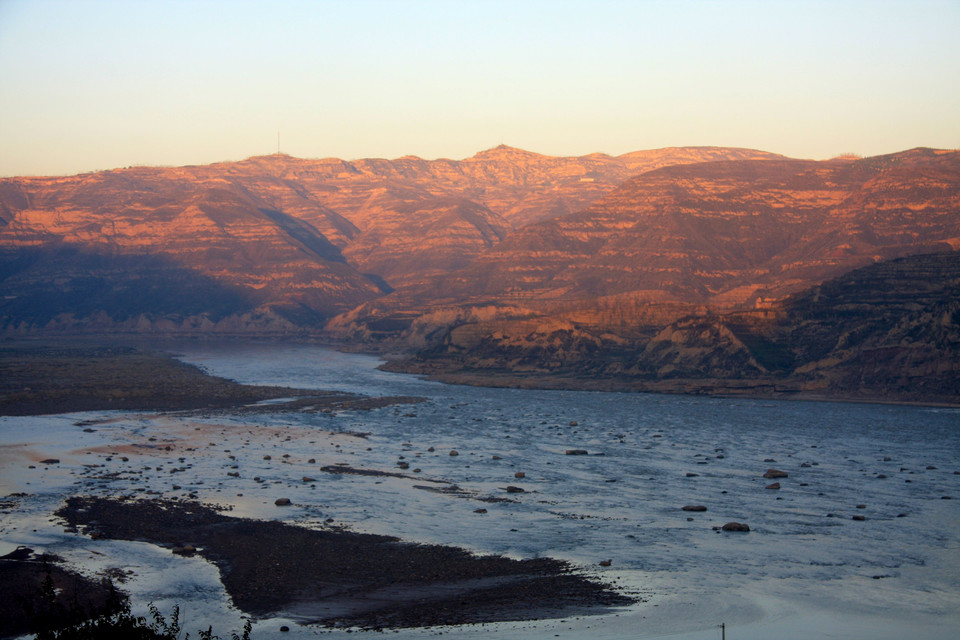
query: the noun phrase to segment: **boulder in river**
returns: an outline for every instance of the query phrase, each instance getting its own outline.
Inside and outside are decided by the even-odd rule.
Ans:
[[[745,523],[733,522],[728,522],[721,527],[722,531],[733,532],[749,532],[750,530],[749,526]]]

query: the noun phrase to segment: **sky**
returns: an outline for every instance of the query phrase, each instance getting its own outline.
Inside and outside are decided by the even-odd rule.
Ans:
[[[69,174],[127,166],[204,164],[278,152],[306,158],[420,157],[461,159],[502,143],[549,155],[617,154],[670,146],[703,145],[749,147],[802,158],[824,159],[847,153],[871,156],[915,147],[960,148],[960,0],[703,1],[683,0],[333,0],[252,2],[241,0],[0,0],[0,176]]]

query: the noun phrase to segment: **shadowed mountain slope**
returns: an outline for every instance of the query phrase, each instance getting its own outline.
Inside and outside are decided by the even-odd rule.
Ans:
[[[26,204],[0,230],[0,250],[5,268],[3,291],[7,301],[1,313],[7,325],[43,327],[41,316],[23,310],[56,309],[78,321],[92,314],[126,325],[167,319],[166,324],[189,327],[255,310],[287,319],[276,326],[322,322],[324,318],[382,294],[380,288],[349,265],[339,250],[310,224],[267,206],[265,201],[234,185],[155,176],[152,171],[134,170],[65,178],[23,180],[19,188],[20,204]],[[59,290],[63,299],[44,304],[39,301]],[[164,292],[155,298],[144,297],[144,291]],[[75,306],[64,306],[63,301],[78,296]]]

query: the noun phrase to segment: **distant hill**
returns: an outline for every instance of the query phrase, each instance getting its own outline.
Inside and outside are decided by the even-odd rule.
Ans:
[[[421,159],[305,160],[279,155],[204,166],[168,168],[139,167],[65,177],[0,179],[0,329],[23,331],[47,330],[214,331],[247,333],[316,331],[331,317],[404,286],[414,285],[469,265],[476,256],[500,243],[514,226],[532,217],[549,217],[581,208],[650,163],[688,162],[723,156],[724,149],[694,148],[631,153],[622,160],[599,154],[577,158],[555,158],[501,146],[462,161]],[[763,152],[732,149],[731,157],[775,157]]]
[[[960,153],[918,149],[888,156],[843,162],[824,162],[778,159],[725,161],[669,166],[633,177],[581,212],[525,226],[511,234],[505,241],[479,255],[468,268],[429,284],[431,290],[450,300],[484,303],[508,300],[535,306],[553,301],[625,295],[649,301],[704,305],[719,309],[755,304],[762,299],[778,298],[870,262],[912,254],[960,248]]]

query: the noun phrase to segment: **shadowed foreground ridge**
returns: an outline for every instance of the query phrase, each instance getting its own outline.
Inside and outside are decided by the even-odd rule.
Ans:
[[[544,321],[465,323],[450,330],[439,344],[409,359],[392,362],[388,368],[428,374],[449,381],[510,386],[641,390],[732,395],[778,395],[861,400],[960,403],[960,252],[914,256],[863,267],[764,310],[686,316],[645,339],[623,340],[575,324]]]

